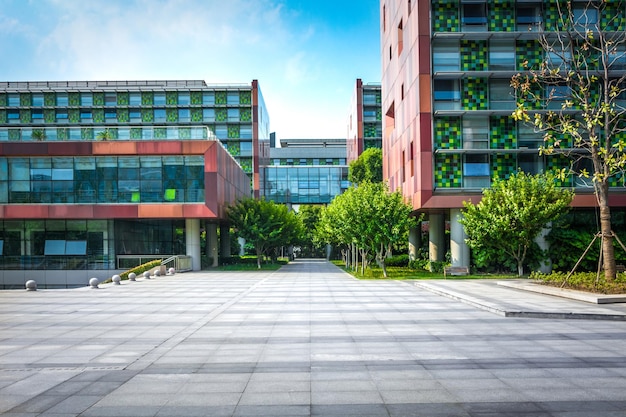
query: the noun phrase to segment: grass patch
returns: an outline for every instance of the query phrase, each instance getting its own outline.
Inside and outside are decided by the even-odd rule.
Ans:
[[[600,294],[626,294],[626,274],[622,273],[618,273],[615,281],[607,282],[602,271],[599,278],[596,272],[582,272],[573,274],[565,281],[567,273],[563,272],[554,272],[549,274],[532,273],[531,277],[546,285]]]
[[[417,270],[406,267],[387,267],[387,278],[383,277],[382,269],[376,265],[370,265],[365,271],[364,275],[361,275],[361,270],[353,271],[350,269],[346,269],[342,261],[331,261],[340,268],[358,279],[369,280],[378,279],[401,280],[421,280],[444,279],[443,272],[433,272],[422,270]],[[514,275],[488,274],[471,274],[462,276],[450,275],[446,278],[449,280],[462,279],[504,279],[519,278]]]
[[[222,258],[219,266],[215,268],[210,268],[211,270],[226,271],[274,271],[289,263],[288,258],[279,258],[273,262],[264,259],[261,263],[261,267],[259,270],[257,263],[257,258],[253,256],[238,257],[234,256],[227,258]]]

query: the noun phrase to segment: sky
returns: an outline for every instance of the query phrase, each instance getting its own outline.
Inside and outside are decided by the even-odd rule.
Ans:
[[[365,83],[379,83],[381,77],[379,19],[379,0],[0,0],[0,81],[113,80],[152,80],[175,79],[205,80],[209,84],[249,84],[257,78],[270,116],[270,129],[280,138],[346,138],[348,113],[357,77]]]

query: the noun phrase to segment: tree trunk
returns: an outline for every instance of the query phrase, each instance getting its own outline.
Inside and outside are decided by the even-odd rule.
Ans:
[[[602,236],[602,250],[605,279],[609,282],[614,280],[616,276],[616,269],[611,222],[611,217],[610,208],[608,202],[608,181],[604,181],[598,184],[597,190],[600,213],[600,225]]]
[[[524,273],[523,262],[519,261],[518,262],[517,268],[518,270],[518,276],[521,277],[525,274]]]

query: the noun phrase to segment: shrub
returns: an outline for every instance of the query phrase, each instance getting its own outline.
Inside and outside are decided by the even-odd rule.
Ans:
[[[608,294],[626,293],[626,274],[622,273],[618,273],[616,279],[610,282],[606,281],[602,273],[598,276],[597,272],[583,272],[573,273],[570,277],[566,279],[568,273],[564,272],[553,272],[549,274],[544,274],[533,272],[530,276],[530,278],[538,280],[547,285],[566,288],[597,293]]]
[[[385,259],[385,262],[386,266],[399,267],[407,267],[409,263],[409,255],[407,254],[401,254],[403,255],[398,255],[390,257]]]

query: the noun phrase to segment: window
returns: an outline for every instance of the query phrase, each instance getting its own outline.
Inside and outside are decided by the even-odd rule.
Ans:
[[[41,110],[33,110],[32,113],[32,117],[33,121],[40,120],[44,119],[43,118],[43,111]]]
[[[129,118],[130,122],[136,123],[137,122],[141,122],[141,113],[140,109],[136,108],[133,108],[129,110]]]
[[[166,104],[166,100],[165,93],[163,92],[155,92],[154,95],[154,105],[157,106],[163,106]]]
[[[230,105],[238,105],[239,103],[239,92],[237,91],[228,91],[227,94],[227,104]]]
[[[7,114],[8,123],[19,123],[20,117],[19,111],[15,110],[9,110],[8,109]]]
[[[81,93],[80,96],[80,104],[83,106],[93,106],[93,95],[90,93]]]
[[[463,146],[464,149],[487,149],[489,146],[489,121],[487,117],[464,117],[462,122]]]
[[[68,119],[68,115],[67,111],[63,110],[57,110],[56,115],[56,121],[59,123],[67,123]]]
[[[501,79],[490,79],[489,91],[490,107],[492,109],[515,109],[516,106],[514,94],[513,90],[510,85],[510,81]]]
[[[462,18],[463,30],[468,31],[479,31],[486,30],[487,22],[487,17],[486,4],[482,2],[480,3],[467,3],[462,5]]]
[[[105,122],[110,123],[116,122],[117,118],[117,116],[116,109],[106,109],[105,112]]]
[[[402,83],[401,86],[401,98],[403,101],[404,97],[404,83]]]
[[[435,110],[449,110],[460,109],[460,92],[459,81],[455,79],[449,80],[434,80],[434,91],[433,93]]]
[[[8,94],[8,106],[13,107],[19,107],[20,105],[20,99],[19,94]]]
[[[460,71],[460,50],[458,41],[452,41],[450,42],[440,42],[433,46],[433,72]]]
[[[540,6],[531,4],[521,4],[517,6],[516,13],[516,19],[517,31],[536,31],[540,29],[542,24],[541,17]]]
[[[410,0],[407,1],[408,11],[409,16],[411,13],[412,5],[412,1]]]
[[[109,92],[105,93],[105,106],[114,106],[117,104],[117,100],[116,93],[114,92]]]
[[[179,92],[178,95],[178,104],[181,105],[190,105],[190,93],[188,92]]]
[[[402,53],[403,47],[403,23],[401,19],[400,22],[398,26],[397,37],[398,35],[398,47],[397,45],[398,52],[398,56]]]
[[[203,104],[208,105],[206,104],[211,105],[215,104],[215,96],[214,92],[203,92]]]
[[[178,110],[178,115],[180,123],[181,122],[186,122],[190,121],[190,109],[188,108],[182,108]]]
[[[242,125],[241,127],[240,125],[240,139],[252,139],[252,129],[250,126],[246,126]]]
[[[154,112],[154,118],[155,122],[164,122],[166,119],[166,110],[164,109],[155,109]]]
[[[492,40],[489,45],[489,69],[496,71],[508,71],[515,70],[515,44],[511,41],[496,41]]]
[[[525,123],[518,123],[517,129],[518,135],[518,148],[522,149],[526,148],[533,149],[538,149],[543,142],[541,133],[536,133],[533,126]]]
[[[41,107],[44,105],[44,101],[43,94],[39,93],[34,93],[32,96],[32,106],[35,107]]]
[[[541,172],[541,166],[540,159],[538,153],[532,152],[534,153],[527,154],[523,153],[518,155],[518,168],[523,171],[529,174],[535,175]]]
[[[237,108],[229,108],[227,111],[227,115],[228,121],[233,122],[238,122],[239,120],[239,109]]]
[[[203,120],[206,121],[212,122],[215,121],[215,109],[211,108],[205,108],[201,111],[203,111]]]
[[[56,96],[56,102],[57,106],[68,106],[69,100],[68,102],[68,97],[67,93],[57,93]]]
[[[468,188],[481,188],[488,187],[490,184],[489,159],[487,154],[466,154],[463,168],[464,182],[464,186]]]
[[[598,22],[598,10],[592,6],[588,6],[586,2],[583,4],[574,4],[572,7],[573,20],[577,30],[585,31],[586,30],[595,30]]]
[[[382,15],[383,19],[383,31],[386,31],[386,7],[387,6],[383,5]]]
[[[141,94],[138,92],[131,92],[129,95],[129,104],[132,106],[137,106],[141,105]]]

